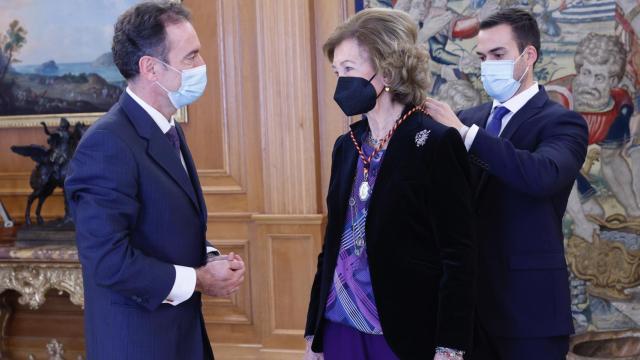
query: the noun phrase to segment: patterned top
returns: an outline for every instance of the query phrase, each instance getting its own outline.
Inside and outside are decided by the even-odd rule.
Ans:
[[[382,331],[373,293],[366,249],[366,241],[358,245],[358,239],[366,239],[365,232],[365,226],[369,202],[371,195],[384,155],[385,150],[380,150],[371,161],[368,177],[369,195],[364,201],[360,197],[360,187],[363,182],[363,170],[364,164],[360,156],[358,160],[356,174],[348,204],[346,219],[332,285],[328,297],[325,314],[325,319],[351,327],[363,333],[381,335]],[[366,141],[362,141],[362,150],[367,158],[374,150]]]

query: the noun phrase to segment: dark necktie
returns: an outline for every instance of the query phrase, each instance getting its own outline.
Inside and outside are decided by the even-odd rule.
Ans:
[[[180,140],[175,126],[171,126],[169,131],[165,133],[165,134],[168,139],[170,143],[174,148],[179,155],[180,153]]]
[[[506,114],[510,113],[510,110],[503,106],[499,106],[494,109],[492,117],[486,127],[486,131],[490,134],[494,136],[499,136],[502,125],[502,120]]]

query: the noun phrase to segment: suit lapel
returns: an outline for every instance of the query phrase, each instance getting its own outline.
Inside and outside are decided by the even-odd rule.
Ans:
[[[340,167],[336,169],[336,182],[337,187],[335,196],[330,194],[328,199],[335,198],[336,203],[329,201],[329,206],[333,208],[332,220],[334,218],[337,224],[344,224],[348,204],[348,200],[352,189],[357,164],[358,154],[351,141],[349,134],[347,134],[339,148],[340,152],[340,157],[336,157],[333,161],[340,162]],[[330,241],[328,245],[327,251],[329,255],[328,257],[333,263],[328,265],[327,269],[334,268],[340,246],[340,241]],[[362,120],[350,125],[357,137],[365,131],[367,127],[366,121]],[[334,229],[335,234],[339,240],[345,227],[341,226]],[[329,214],[332,214],[332,210],[329,210]]]
[[[423,113],[418,110],[419,114],[415,113],[409,116],[396,130],[390,139],[384,154],[384,159],[381,165],[375,182],[374,189],[370,202],[369,208],[373,209],[377,208],[373,204],[376,200],[378,191],[375,189],[384,189],[388,183],[392,182],[393,174],[393,166],[402,163],[398,157],[405,155],[411,150],[406,147],[416,146],[415,137],[418,131],[423,130],[420,126],[421,122],[417,121],[415,117]],[[406,107],[402,115],[413,108],[414,107]]]
[[[341,214],[340,220],[344,218],[344,214],[352,188],[355,177],[355,173],[357,166],[358,157],[359,155],[355,147],[351,142],[351,137],[347,134],[342,154],[342,167],[341,167],[338,181],[340,185],[339,192],[339,203]],[[351,129],[353,130],[356,139],[360,139],[368,127],[366,120],[361,120],[351,125]]]
[[[525,123],[535,116],[542,108],[548,99],[546,92],[542,86],[539,87],[539,92],[524,105],[510,120],[500,135],[500,138],[511,139],[521,125]],[[479,179],[478,184],[474,198],[476,201],[488,182],[489,174],[486,170],[481,170],[480,181]],[[489,114],[486,115],[483,121],[485,126],[489,115]],[[491,106],[490,105],[489,111],[490,113]]]
[[[402,157],[412,153],[411,147],[416,147],[416,133],[424,129],[421,125],[423,123],[417,119],[424,113],[417,110],[415,114],[410,115],[395,131],[388,143],[373,189],[369,202],[367,220],[365,225],[367,237],[367,247],[373,248],[378,239],[376,231],[370,231],[371,224],[369,219],[375,219],[379,218],[377,212],[386,210],[382,207],[377,205],[377,202],[384,198],[386,190],[393,185],[395,171],[398,166],[402,164]],[[403,112],[403,115],[413,108],[413,106],[406,106]]]
[[[125,92],[124,92],[120,99],[120,103],[139,135],[147,140],[147,152],[152,159],[163,169],[188,196],[198,212],[200,211],[194,188],[183,166],[179,157],[166,137],[147,112]]]
[[[524,105],[510,120],[500,135],[501,138],[510,139],[521,125],[530,119],[541,110],[548,97],[543,87],[539,87],[539,92]]]
[[[473,112],[466,111],[462,114],[469,114],[469,116],[465,116],[461,119],[465,125],[469,126],[474,125],[484,129],[488,120],[492,108],[491,103],[489,103],[482,106],[478,109],[474,108]],[[470,169],[472,178],[476,185],[474,195],[474,201],[479,195],[480,191],[487,179],[487,172],[472,160],[470,158],[471,165]]]
[[[175,125],[180,139],[181,149],[183,156],[192,185],[192,186],[196,193],[196,195],[201,212],[201,216],[204,223],[206,223],[207,216],[207,212],[206,205],[203,194],[196,167],[189,149],[187,145],[186,139],[180,125],[176,121]]]

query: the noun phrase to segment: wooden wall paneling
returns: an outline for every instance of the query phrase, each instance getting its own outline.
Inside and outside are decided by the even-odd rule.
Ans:
[[[312,5],[309,0],[262,0],[257,2],[258,40],[258,52],[260,75],[260,110],[263,150],[265,213],[276,214],[314,214],[318,212],[317,195],[317,161],[314,123],[316,119],[315,103],[314,46],[312,39]]]
[[[232,212],[224,213],[218,212],[220,213],[210,213],[208,217],[208,233],[213,240],[212,240],[215,246],[217,239],[248,239],[249,235],[249,231],[248,227],[252,214],[250,213]]]
[[[209,239],[223,253],[236,252],[247,262],[249,269],[245,276],[245,280],[239,292],[229,297],[203,297],[203,313],[210,340],[214,343],[214,348],[218,344],[251,344],[255,346],[259,344],[260,334],[259,326],[254,318],[255,310],[252,283],[253,276],[251,270],[249,243],[247,239]]]
[[[355,12],[354,0],[340,0],[336,1],[314,0],[315,28],[314,47],[317,66],[316,74],[317,84],[318,122],[318,133],[320,168],[321,177],[320,186],[322,212],[326,213],[326,204],[324,200],[328,189],[331,164],[331,155],[334,143],[337,137],[349,130],[350,118],[345,116],[333,99],[337,79],[332,69],[329,61],[321,49],[323,45],[336,27]]]
[[[198,10],[193,12],[194,25],[200,35],[204,57],[208,64],[209,83],[203,99],[189,108],[189,124],[185,125],[191,148],[199,170],[200,179],[210,213],[261,210],[261,173],[259,120],[257,114],[259,108],[256,84],[246,79],[258,78],[255,42],[255,5],[253,1],[193,1],[185,2],[187,6]]]
[[[261,325],[263,335],[262,343],[265,350],[285,349],[304,350],[304,329],[311,285],[316,267],[316,257],[320,250],[322,222],[324,218],[320,215],[254,215],[251,227],[251,235],[255,240],[252,249],[256,259],[252,268],[254,300],[259,305]]]
[[[256,81],[246,82],[252,78],[257,79],[257,66],[255,40],[255,1],[194,1],[184,2],[193,9],[194,25],[200,35],[204,56],[208,64],[209,84],[205,98],[189,108],[190,122],[185,126],[196,142],[189,142],[199,170],[199,174],[209,213],[208,234],[210,241],[224,253],[235,251],[243,257],[249,268],[253,266],[249,251],[248,224],[252,212],[260,211],[262,202],[260,138]],[[251,275],[247,274],[241,291],[230,298],[203,297],[203,312],[210,339],[215,345],[222,344],[258,344],[260,336],[254,316],[251,286]]]
[[[230,130],[225,122],[224,111],[224,95],[223,80],[225,76],[222,61],[224,50],[219,44],[221,38],[225,36],[221,24],[220,1],[184,1],[185,5],[192,10],[192,20],[201,43],[201,55],[207,65],[207,86],[204,93],[200,99],[188,107],[188,123],[183,126],[194,159],[200,172],[216,174],[223,176],[229,175],[228,167],[229,163],[229,150],[228,134]]]
[[[204,303],[214,305],[209,307],[205,306],[204,312],[207,323],[247,324],[252,324],[251,295],[250,285],[251,281],[251,276],[248,272],[239,292],[227,298],[216,298],[205,296]],[[209,241],[215,245],[219,251],[225,254],[232,252],[239,255],[244,259],[249,259],[248,239],[236,239],[220,240],[210,239]]]

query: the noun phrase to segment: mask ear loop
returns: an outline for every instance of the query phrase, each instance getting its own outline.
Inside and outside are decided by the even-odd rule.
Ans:
[[[385,85],[381,91],[376,95],[376,100],[381,96],[384,91],[389,92],[389,87]],[[377,71],[368,81],[370,83],[377,75]]]
[[[519,82],[521,82],[523,78],[524,78],[528,71],[529,67],[527,66],[525,70],[525,71],[521,77],[518,81]]]
[[[156,80],[154,83],[157,85],[168,94],[171,92],[167,89]]]
[[[182,76],[182,71],[181,71],[177,69],[160,59],[155,57],[153,57],[153,58],[169,68],[170,69],[176,72]],[[161,88],[168,94],[172,93],[165,87],[156,80],[155,83],[156,84]],[[182,86],[182,78],[181,80],[181,88]]]
[[[529,67],[527,66],[524,73],[522,75],[518,81],[520,83],[526,74],[527,74]],[[525,53],[525,51],[523,51],[521,55],[518,58],[518,59],[524,55]]]
[[[182,74],[182,71],[177,69],[169,64],[158,58],[154,58],[156,57],[153,58],[166,66],[172,70],[180,74]]]

